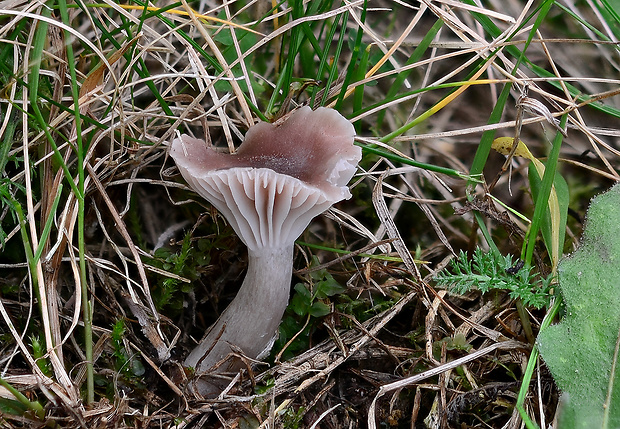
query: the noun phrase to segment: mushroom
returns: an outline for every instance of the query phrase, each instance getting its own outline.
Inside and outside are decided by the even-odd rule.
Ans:
[[[351,197],[347,184],[352,177],[361,158],[361,149],[353,145],[355,132],[351,123],[333,109],[319,108],[314,111],[306,105],[276,123],[260,122],[250,128],[235,154],[219,153],[203,141],[183,135],[172,142],[170,154],[189,186],[221,212],[248,248],[248,269],[239,293],[184,361],[186,366],[195,368],[198,377],[195,381],[198,392],[206,396],[215,396],[227,385],[222,380],[221,373],[239,370],[244,364],[238,352],[251,359],[260,359],[268,354],[275,340],[279,324],[288,304],[292,274],[294,242],[306,228],[312,219],[325,211],[337,202]]]

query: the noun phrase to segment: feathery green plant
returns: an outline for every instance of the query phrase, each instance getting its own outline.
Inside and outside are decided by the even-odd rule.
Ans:
[[[493,290],[507,290],[512,299],[520,299],[524,305],[539,308],[548,306],[551,299],[550,291],[552,277],[542,278],[532,272],[531,268],[527,267],[522,261],[513,259],[512,255],[499,255],[493,252],[484,252],[480,248],[476,248],[470,260],[465,252],[461,250],[459,254],[451,262],[452,273],[444,269],[435,278],[438,285],[450,288],[454,293],[463,294],[475,288],[483,293]]]

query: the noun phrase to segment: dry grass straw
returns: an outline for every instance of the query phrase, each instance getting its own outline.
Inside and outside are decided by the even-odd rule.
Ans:
[[[3,177],[7,195],[23,207],[24,219],[6,232],[2,252],[3,285],[17,286],[21,293],[0,299],[1,329],[10,339],[1,348],[2,379],[47,405],[47,418],[67,427],[129,426],[198,427],[203,424],[228,426],[253,418],[259,427],[281,427],[297,413],[305,414],[305,427],[355,427],[387,422],[447,427],[452,398],[486,383],[484,374],[504,367],[524,368],[530,346],[523,334],[513,301],[499,294],[490,306],[478,296],[460,298],[432,287],[432,274],[444,267],[457,249],[485,242],[481,231],[471,227],[474,215],[453,216],[453,209],[465,208],[465,181],[482,133],[493,131],[514,135],[516,110],[508,103],[500,122],[486,123],[503,84],[511,84],[515,101],[526,84],[530,95],[549,110],[524,116],[519,133],[541,158],[554,119],[568,114],[568,139],[560,152],[566,172],[585,182],[577,198],[584,199],[618,176],[618,119],[588,108],[603,103],[618,112],[617,44],[612,33],[597,16],[589,16],[612,42],[586,27],[589,40],[555,37],[556,29],[540,27],[532,41],[527,58],[553,75],[541,77],[523,65],[517,68],[509,47],[523,47],[531,28],[535,2],[491,1],[481,7],[451,1],[421,2],[414,8],[400,1],[371,1],[363,23],[362,0],[346,1],[322,12],[292,19],[289,4],[273,2],[275,9],[263,11],[259,2],[183,2],[168,11],[123,5],[107,0],[103,4],[68,8],[71,26],[38,2],[0,1],[0,40],[12,58],[12,80],[4,82],[0,136],[7,136],[13,121],[20,125],[2,145],[9,144]],[[364,322],[346,314],[347,326],[326,317],[322,341],[299,355],[265,370],[260,365],[217,401],[200,401],[182,388],[186,376],[176,359],[191,345],[195,314],[175,313],[174,319],[159,311],[151,290],[166,278],[182,283],[215,285],[209,270],[228,283],[236,267],[224,266],[238,250],[235,243],[193,279],[160,265],[153,256],[158,247],[179,244],[188,225],[193,232],[227,228],[213,211],[198,220],[185,218],[197,210],[167,161],[167,144],[178,132],[191,132],[233,152],[249,125],[276,112],[263,112],[284,60],[280,41],[305,24],[327,22],[345,15],[352,40],[361,28],[363,47],[373,53],[362,76],[345,84],[351,53],[346,46],[339,57],[328,59],[343,72],[328,91],[327,105],[339,107],[361,129],[359,144],[393,153],[393,159],[370,156],[356,184],[360,195],[372,195],[379,222],[370,219],[355,201],[335,209],[311,228],[312,242],[364,252],[363,257],[343,257],[328,267],[363,301],[391,298],[390,305]],[[140,355],[150,375],[139,392],[113,365],[112,324],[117,319],[128,321],[123,343],[128,355]],[[86,373],[81,312],[85,305],[93,311],[94,370],[114,399],[107,400],[105,387],[97,387],[97,401],[87,407],[82,398]],[[48,127],[35,127],[29,95],[39,23],[50,26],[39,64]],[[524,165],[514,161],[509,192],[507,174],[501,177],[493,195],[517,211],[528,212]],[[70,42],[75,50],[82,130],[78,137],[71,97],[66,44]],[[445,23],[421,59],[405,63],[435,18]],[[85,200],[84,246],[87,277],[80,267],[77,191]],[[457,357],[437,340],[458,334],[477,351]],[[525,404],[530,414],[541,423],[554,415],[539,393]],[[461,178],[432,173],[408,162],[438,164],[463,174]],[[487,16],[502,30],[496,38],[487,34],[471,13]],[[16,259],[13,243],[21,239],[39,259]],[[37,417],[6,415],[7,427],[33,424]],[[393,79],[408,72],[397,97],[384,98]],[[503,428],[519,428],[519,416],[504,409]],[[35,357],[30,337],[40,331],[44,355]],[[183,300],[191,309],[205,288],[199,286]],[[252,394],[251,383],[271,385],[265,394]],[[82,159],[85,177],[79,190],[76,160]],[[75,156],[79,137],[89,141],[81,158]],[[533,312],[526,317],[536,326],[543,315]],[[308,64],[300,64],[292,74],[303,77]],[[492,159],[487,166],[494,175],[501,164]],[[250,28],[255,39],[248,47],[243,40]],[[52,232],[43,236],[43,226],[52,218]],[[286,99],[293,103],[309,98],[303,94]],[[88,301],[79,291],[87,278]],[[326,269],[335,256],[322,253]],[[415,386],[414,398],[398,394]],[[372,258],[373,254],[393,257],[390,262]],[[39,368],[39,362],[50,362],[52,371]],[[2,218],[10,220],[9,207],[4,205]],[[569,85],[589,95],[578,98]],[[570,1],[564,7],[583,13]],[[480,184],[470,194],[484,195]],[[508,244],[502,250],[513,253],[516,247]],[[207,52],[219,66],[206,61]],[[10,36],[19,27],[20,38]]]

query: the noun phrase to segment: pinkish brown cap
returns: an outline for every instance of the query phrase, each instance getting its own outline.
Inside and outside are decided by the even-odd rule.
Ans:
[[[335,110],[321,107],[314,111],[306,106],[295,111],[283,121],[275,124],[261,122],[250,128],[236,154],[226,154],[217,152],[203,141],[184,135],[172,142],[170,154],[190,187],[216,207],[224,215],[247,246],[254,251],[264,247],[279,247],[293,244],[314,217],[320,214],[337,202],[351,197],[347,184],[355,172],[361,156],[361,149],[353,144],[355,132],[352,124]]]

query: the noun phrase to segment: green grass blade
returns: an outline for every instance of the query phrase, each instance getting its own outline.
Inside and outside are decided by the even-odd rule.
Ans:
[[[79,258],[81,291],[83,307],[84,339],[84,351],[86,359],[86,401],[88,405],[94,402],[94,366],[92,320],[93,316],[88,288],[86,271],[85,240],[85,225],[84,221],[85,211],[85,182],[84,157],[88,148],[83,139],[80,106],[80,92],[75,65],[76,61],[72,46],[69,42],[66,46],[66,53],[68,62],[71,86],[71,95],[73,100],[77,149],[78,191],[76,198],[78,205],[78,250]],[[70,26],[70,22],[66,0],[58,0],[58,6],[62,20]],[[71,40],[70,34],[65,31],[65,40]]]
[[[535,209],[527,236],[527,242],[525,256],[525,261],[527,265],[531,264],[537,236],[539,230],[542,224],[545,212],[548,207],[549,196],[551,192],[551,188],[556,176],[557,164],[561,146],[563,139],[563,135],[559,132],[557,132],[545,166],[545,171],[540,188],[538,197],[535,203]],[[564,130],[566,126],[568,115],[563,115],[560,125]]]
[[[419,61],[426,52],[431,43],[434,39],[444,23],[443,21],[438,19],[428,31],[403,66],[406,67]],[[400,72],[395,79],[382,102],[387,103],[396,99],[397,99],[397,95],[404,82],[409,76],[414,69],[411,69]],[[377,117],[377,130],[381,129],[382,127],[385,114],[385,110],[382,110]],[[401,94],[404,96],[412,91]],[[354,114],[356,117],[359,113]],[[364,110],[360,109],[360,113]]]
[[[395,162],[420,168],[425,170],[447,175],[450,176],[472,181],[477,181],[472,176],[447,167],[443,167],[421,162],[416,161],[412,159],[402,157],[390,152],[368,145],[356,142],[356,145],[360,146],[364,152],[365,152],[380,156]]]
[[[329,90],[337,79],[338,68],[335,61],[329,73],[324,89],[323,95],[320,104],[322,107],[326,104],[329,97]],[[341,29],[338,41],[336,48],[335,58],[339,58],[341,54],[345,39],[347,34],[346,29],[348,21],[349,14],[347,10],[342,16],[342,22]],[[329,54],[329,41],[326,41],[322,62],[324,57],[325,62]],[[322,75],[318,75],[319,77]]]
[[[47,219],[43,230],[41,234],[40,241],[39,245],[35,253],[33,258],[35,263],[38,262],[44,249],[50,234],[54,221],[55,214],[62,195],[63,184],[60,184],[58,188],[57,193],[52,203],[51,209]]]
[[[344,79],[342,87],[335,105],[335,110],[342,111],[342,105],[345,95],[350,84],[354,73],[359,64],[359,57],[362,50],[362,40],[364,32],[362,27],[358,28],[358,29],[352,52],[350,63],[352,66],[347,67],[347,72]],[[367,9],[367,0],[364,0],[360,17],[361,22],[364,23],[366,19]]]
[[[333,67],[328,64],[328,60],[330,55],[330,49],[331,41],[333,40],[341,18],[346,22],[347,14],[345,13],[334,18],[330,25],[329,30],[325,38],[325,47],[318,53],[319,59],[319,65],[314,79],[318,82],[323,79],[323,74],[327,68],[328,76],[332,77],[332,68],[336,68],[335,64]],[[314,107],[318,88],[313,88],[310,100],[310,105]],[[342,44],[343,36],[342,38],[343,31],[339,39],[338,46],[342,49]],[[328,80],[326,87],[328,89],[333,81],[333,77],[332,80]],[[324,92],[325,97],[322,101],[323,105],[328,91]],[[347,27],[343,25],[343,30]]]
[[[353,77],[354,81],[360,81],[364,79],[367,69],[370,52],[370,47],[364,50],[360,59],[359,67],[356,67],[352,77]],[[354,110],[359,110],[362,108],[364,100],[364,85],[357,85],[354,91],[353,102],[353,106]],[[354,124],[357,133],[361,133],[361,121],[356,121]]]

